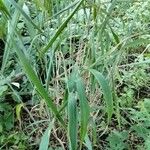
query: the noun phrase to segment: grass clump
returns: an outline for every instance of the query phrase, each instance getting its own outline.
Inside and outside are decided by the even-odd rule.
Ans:
[[[114,150],[133,149],[149,149],[149,115],[150,86],[149,65],[150,61],[149,56],[149,43],[150,39],[149,32],[149,18],[148,14],[149,10],[148,6],[150,1],[120,1],[116,0],[110,1],[96,0],[92,1],[79,0],[75,1],[69,0],[46,0],[42,1],[38,0],[4,0],[0,0],[0,84],[0,149],[38,149],[42,150],[57,149],[69,149],[73,150],[82,149],[110,149]]]

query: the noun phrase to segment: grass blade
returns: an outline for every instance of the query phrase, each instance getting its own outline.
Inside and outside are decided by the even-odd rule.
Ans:
[[[0,11],[1,11],[5,14],[7,18],[10,18],[11,17],[9,12],[2,0],[0,0]]]
[[[32,24],[35,28],[36,29],[41,33],[42,33],[42,31],[32,20],[23,10],[14,0],[10,0],[10,3],[15,6],[15,7],[23,16],[28,22]]]
[[[29,61],[26,57],[24,53],[21,50],[21,49],[16,46],[15,41],[14,43],[15,49],[18,56],[25,72],[30,80],[36,88],[36,89],[41,96],[45,101],[47,105],[52,111],[63,126],[65,127],[65,123],[59,114],[55,105],[52,101],[52,99],[49,95],[47,91],[45,89],[37,76],[35,72],[31,66],[30,62]]]
[[[75,94],[71,93],[69,93],[68,102],[68,122],[69,120],[68,127],[69,139],[70,149],[73,150],[77,150],[77,136],[78,130],[77,132],[78,127],[76,126],[78,126],[77,113],[77,105],[76,101]]]
[[[115,33],[111,26],[109,26],[111,30],[113,36],[117,44],[121,43],[120,42],[119,36]]]
[[[92,144],[87,134],[85,137],[85,144],[88,150],[92,150]]]
[[[79,98],[81,113],[81,142],[83,142],[86,134],[87,130],[88,121],[90,112],[88,102],[86,97],[84,84],[81,78],[78,76],[76,83],[77,90]]]
[[[40,53],[40,57],[41,57],[45,54],[55,41],[57,38],[61,33],[67,25],[68,23],[79,8],[81,4],[82,4],[84,0],[81,0],[76,7],[68,17],[60,26],[54,35],[50,40],[47,45],[48,46],[46,46],[42,49]]]
[[[113,112],[113,101],[112,92],[108,82],[105,78],[101,73],[94,69],[89,69],[89,70],[94,76],[97,81],[101,87],[103,92],[104,97],[106,105],[106,111],[108,115],[108,123],[110,122]]]
[[[49,126],[44,133],[41,139],[40,146],[39,145],[39,150],[48,150],[49,141],[51,130],[53,127],[53,125],[54,121],[52,121],[49,125]]]
[[[10,49],[10,48],[12,44],[12,42],[11,38],[14,33],[14,29],[16,28],[18,20],[19,20],[20,14],[18,10],[15,10],[14,15],[13,13],[12,18],[13,19],[9,20],[8,27],[8,31],[6,31],[10,33],[8,35],[7,33],[7,38],[4,52],[3,57],[2,65],[1,70],[2,74],[4,71],[9,57]],[[23,3],[23,2],[18,1],[18,2],[22,7]]]

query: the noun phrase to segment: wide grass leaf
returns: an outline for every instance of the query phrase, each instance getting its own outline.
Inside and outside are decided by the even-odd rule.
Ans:
[[[83,141],[85,137],[87,131],[87,127],[88,123],[89,115],[90,112],[88,103],[85,92],[85,87],[83,82],[81,78],[78,76],[76,83],[77,91],[79,98],[79,100],[81,112],[80,116],[81,114],[80,120],[81,118],[81,141]]]
[[[9,20],[7,32],[10,34],[7,34],[7,38],[4,52],[3,57],[2,65],[1,70],[1,71],[3,74],[6,67],[9,57],[10,51],[11,51],[11,47],[13,42],[12,41],[12,36],[14,35],[15,31],[14,29],[16,29],[18,21],[19,21],[20,15],[20,13],[16,8],[14,12],[11,16],[12,19]],[[18,1],[18,4],[21,6],[19,7],[23,6],[23,1],[19,0],[21,1]]]
[[[48,150],[49,141],[51,130],[53,127],[53,120],[49,125],[45,132],[44,133],[41,139],[39,150]]]
[[[92,73],[99,84],[102,90],[106,105],[106,111],[108,115],[108,123],[110,122],[113,112],[113,100],[111,86],[110,88],[109,83],[106,79],[102,74],[103,73],[101,73],[94,69],[90,69],[88,70]]]
[[[77,140],[78,126],[77,111],[77,104],[76,100],[75,95],[74,93],[69,93],[68,102],[68,129],[69,139],[70,149],[73,150],[77,150]]]

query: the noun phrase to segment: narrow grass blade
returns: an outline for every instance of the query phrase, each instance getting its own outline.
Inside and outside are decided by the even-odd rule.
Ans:
[[[85,137],[85,144],[88,150],[92,150],[92,144],[87,134]]]
[[[32,20],[23,10],[14,0],[10,0],[10,2],[13,6],[14,4],[14,6],[23,16],[28,22],[32,24],[35,28],[36,29],[41,33],[42,33],[42,31]]]
[[[75,6],[79,1],[78,0],[69,5],[65,8],[61,10],[52,16],[52,18],[54,18],[64,12]]]
[[[69,87],[67,87],[69,92],[71,92],[75,90],[76,90],[76,86],[77,74],[77,69],[75,65],[72,70],[72,72],[68,80],[67,86]]]
[[[0,11],[1,11],[5,14],[7,18],[10,18],[11,17],[9,12],[2,0],[0,0]]]
[[[86,134],[87,130],[88,121],[90,112],[88,102],[86,97],[84,84],[81,78],[78,76],[76,83],[77,91],[79,98],[80,107],[81,111],[81,119],[80,117],[81,121],[81,134],[80,132],[81,136],[81,142],[83,142]]]
[[[44,133],[41,139],[40,146],[39,145],[39,150],[48,150],[49,140],[51,132],[51,130],[53,127],[54,121],[52,121],[49,125],[45,132]]]
[[[44,3],[44,7],[47,12],[49,15],[50,16],[52,16],[52,12],[53,4],[53,0],[45,0]]]
[[[7,38],[4,52],[3,57],[2,65],[1,70],[2,74],[4,71],[9,57],[10,49],[12,42],[11,37],[14,33],[14,29],[16,28],[18,20],[19,20],[20,14],[17,9],[16,11],[15,9],[15,11],[12,16],[12,18],[13,19],[9,20],[7,32],[10,34],[7,34]],[[23,2],[18,1],[18,2],[22,7],[23,3]]]
[[[115,33],[111,27],[112,26],[109,26],[111,30],[113,36],[117,44],[121,43],[120,42],[119,36]]]
[[[110,14],[111,14],[113,10],[116,5],[114,4],[116,4],[116,0],[113,0],[108,10],[108,12],[106,12],[106,17],[105,17],[103,22],[101,26],[101,34],[105,31],[106,25],[107,25],[110,18]]]
[[[46,46],[42,49],[40,53],[40,57],[41,57],[45,54],[55,41],[57,38],[62,32],[67,25],[68,23],[79,8],[81,4],[82,4],[84,0],[81,0],[77,5],[76,7],[68,17],[60,26],[54,35],[50,40]]]
[[[64,94],[63,103],[59,111],[60,114],[66,107],[68,103],[68,90],[66,89]]]
[[[57,107],[55,105],[52,101],[52,99],[49,95],[48,93],[43,86],[40,81],[35,72],[31,66],[30,62],[29,61],[26,57],[24,53],[21,50],[21,49],[16,46],[15,41],[14,43],[15,49],[18,56],[25,72],[30,80],[36,88],[36,89],[41,96],[45,101],[47,105],[52,111],[64,127],[65,127],[65,123],[61,117],[58,111],[57,112]]]
[[[78,127],[77,112],[77,105],[76,101],[75,94],[71,93],[69,93],[68,102],[68,130],[69,138],[70,150],[77,150],[77,139]]]
[[[105,98],[106,107],[106,111],[108,115],[108,123],[110,122],[113,112],[113,101],[112,92],[108,82],[102,74],[96,70],[92,69],[89,69],[89,70],[94,76],[97,81],[101,87],[103,92],[104,100]]]
[[[48,65],[47,74],[46,85],[46,89],[48,89],[49,84],[51,76],[51,74],[53,63],[54,52],[52,52],[52,53],[49,59],[50,59],[50,61]]]

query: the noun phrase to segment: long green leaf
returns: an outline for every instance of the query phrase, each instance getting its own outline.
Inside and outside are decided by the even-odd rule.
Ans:
[[[57,107],[55,105],[52,101],[52,99],[49,95],[48,93],[43,86],[40,81],[35,72],[31,66],[30,62],[29,61],[26,57],[24,53],[21,51],[22,50],[15,45],[17,44],[14,44],[15,48],[15,50],[19,58],[25,72],[30,80],[36,88],[36,89],[41,96],[45,101],[47,105],[52,111],[64,127],[65,127],[65,123],[59,114],[58,110],[57,112]]]
[[[113,101],[112,92],[108,82],[102,74],[103,73],[101,73],[94,69],[89,69],[89,70],[94,76],[97,81],[101,87],[103,92],[104,100],[105,98],[106,107],[106,111],[108,115],[108,123],[110,122],[113,112]]]
[[[92,150],[92,144],[88,136],[89,135],[86,135],[85,140],[85,144],[88,150]]]
[[[80,117],[81,121],[81,140],[83,143],[87,130],[88,121],[90,112],[88,102],[86,97],[84,84],[81,78],[78,76],[76,83],[77,90],[79,98],[81,113],[81,119]]]
[[[69,93],[68,102],[68,127],[69,139],[70,149],[73,150],[77,150],[77,137],[78,129],[77,131],[78,127],[77,112],[77,105],[76,101],[75,94],[71,93]]]
[[[48,150],[49,141],[51,130],[53,127],[53,122],[54,124],[53,120],[49,125],[45,132],[44,133],[41,139],[40,146],[39,145],[39,150]]]
[[[50,40],[46,46],[42,49],[40,53],[40,57],[41,57],[45,54],[55,41],[57,38],[62,32],[67,25],[70,20],[79,8],[81,4],[82,4],[84,0],[81,0],[76,7],[68,17],[60,26],[54,35]]]

